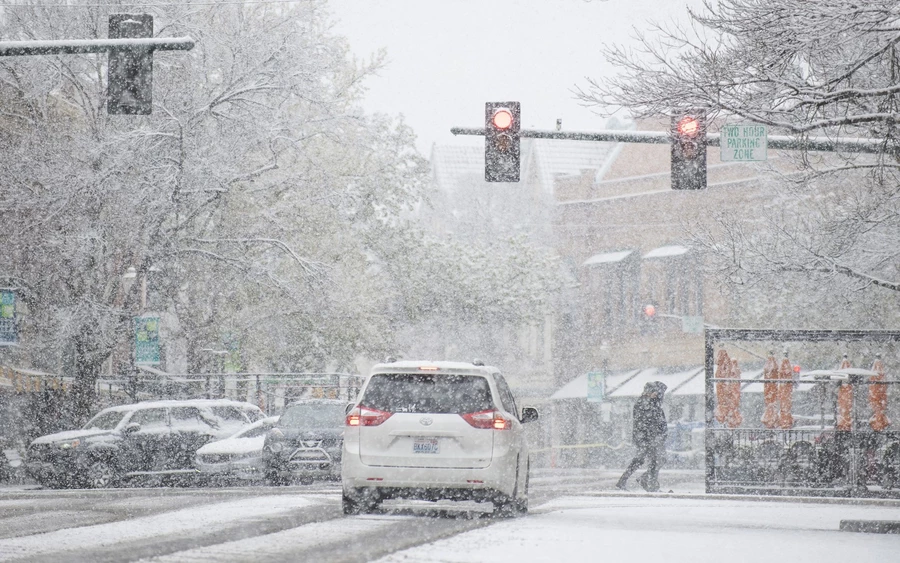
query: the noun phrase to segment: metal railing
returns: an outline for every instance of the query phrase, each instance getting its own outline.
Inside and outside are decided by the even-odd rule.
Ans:
[[[705,409],[706,491],[711,493],[780,494],[869,497],[900,497],[900,431],[873,430],[858,404],[872,385],[898,385],[900,380],[871,380],[861,375],[849,375],[843,380],[821,380],[803,381],[776,379],[715,378],[714,344],[725,341],[778,342],[861,342],[900,343],[900,331],[713,329],[705,330]],[[852,404],[848,425],[836,430],[830,418],[826,426],[824,414],[819,417],[819,428],[747,428],[758,423],[744,421],[739,428],[723,428],[715,422],[716,397],[715,384],[723,381],[757,384],[792,385],[796,388],[806,385],[851,386]]]

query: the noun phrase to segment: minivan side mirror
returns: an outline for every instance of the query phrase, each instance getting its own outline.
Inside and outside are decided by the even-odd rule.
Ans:
[[[140,430],[141,429],[141,425],[140,424],[136,422],[132,422],[127,425],[124,429],[124,433],[127,434],[131,434],[136,432]]]
[[[532,422],[538,420],[539,416],[537,409],[532,407],[523,407],[520,422],[525,423]]]

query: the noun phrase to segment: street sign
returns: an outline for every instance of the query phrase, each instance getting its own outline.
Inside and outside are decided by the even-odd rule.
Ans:
[[[701,334],[703,333],[704,324],[702,316],[682,316],[682,329],[684,333]]]
[[[727,162],[735,161],[742,162],[767,161],[767,130],[765,126],[753,124],[734,124],[722,126],[720,140],[721,160]]]
[[[0,346],[8,346],[15,345],[17,341],[17,330],[15,313],[16,309],[15,304],[15,292],[11,289],[2,289],[0,292]]]
[[[159,317],[144,316],[144,317],[134,317],[135,335],[135,364],[150,365],[160,365]]]
[[[590,402],[602,402],[605,397],[605,384],[606,372],[589,372],[587,375],[587,400]]]

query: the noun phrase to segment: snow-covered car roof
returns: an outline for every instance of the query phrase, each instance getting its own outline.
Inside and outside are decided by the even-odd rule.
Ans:
[[[387,363],[376,364],[371,370],[371,374],[382,373],[432,373],[473,374],[484,375],[499,372],[497,368],[492,366],[478,365],[468,362],[436,361],[420,361],[399,361]]]
[[[189,400],[171,400],[145,401],[124,405],[120,405],[106,408],[102,411],[127,411],[150,408],[179,407],[194,406],[200,408],[222,406],[231,406],[243,409],[260,410],[259,407],[251,403],[236,401],[228,399],[193,399]]]

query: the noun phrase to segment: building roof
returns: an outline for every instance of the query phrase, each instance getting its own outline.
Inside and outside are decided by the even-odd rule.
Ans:
[[[443,189],[452,191],[455,186],[461,182],[469,183],[475,181],[484,182],[484,168],[485,164],[483,147],[463,145],[433,145],[431,159],[433,173],[436,184]]]
[[[556,178],[563,176],[578,176],[588,169],[597,179],[602,176],[612,159],[616,144],[590,141],[575,141],[540,139],[521,139],[520,176],[524,182],[532,177],[532,171],[543,192],[553,193]],[[484,148],[479,146],[463,145],[436,145],[432,146],[431,161],[435,183],[444,190],[452,191],[458,183],[484,182]]]
[[[556,178],[562,176],[577,176],[583,174],[585,170],[591,171],[595,181],[602,177],[614,152],[617,143],[610,143],[591,141],[537,139],[533,142],[534,162],[537,168],[538,180],[545,191],[552,193]]]

